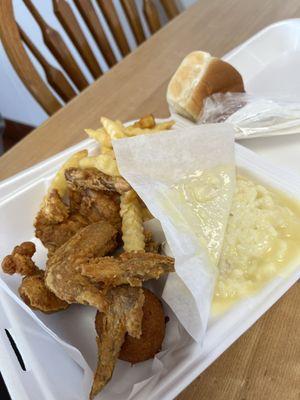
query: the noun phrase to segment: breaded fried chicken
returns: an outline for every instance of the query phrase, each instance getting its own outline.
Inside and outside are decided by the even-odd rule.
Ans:
[[[40,239],[49,252],[50,256],[61,246],[66,242],[77,232],[82,228],[92,223],[103,220],[107,221],[119,230],[121,226],[121,218],[119,212],[119,196],[116,192],[85,190],[70,188],[69,207],[61,198],[56,190],[52,190],[47,196],[35,220],[36,237]]]
[[[32,309],[41,311],[45,313],[51,313],[66,309],[69,305],[68,303],[60,299],[45,286],[44,277],[44,271],[40,270],[31,259],[35,252],[35,245],[31,242],[25,242],[20,245],[15,247],[11,255],[5,257],[2,262],[2,268],[5,273],[12,274],[17,273],[23,276],[22,282],[19,288],[19,294],[23,301]]]
[[[109,301],[109,306],[105,314],[100,313],[97,322],[97,331],[100,337],[97,337],[98,351],[98,363],[90,396],[91,400],[101,390],[110,379],[121,348],[124,342],[125,336],[127,332],[131,337],[138,338],[141,336],[142,330],[141,326],[143,313],[142,309],[144,301],[144,297],[143,290],[138,288],[133,288],[129,286],[122,286],[109,290],[106,297]]]
[[[77,168],[70,168],[66,170],[65,175],[66,179],[70,185],[73,185],[74,190],[80,190],[80,191],[88,189],[94,190],[111,191],[116,192],[120,194],[126,191],[130,190],[130,186],[125,180],[125,179],[119,176],[111,176],[107,175],[99,170],[95,168],[87,168],[83,169]]]
[[[23,242],[21,245],[15,246],[11,254],[6,256],[3,260],[1,265],[3,272],[11,275],[17,273],[23,276],[29,275],[33,275],[39,272],[39,269],[31,259],[34,254],[36,250],[34,243],[30,242]]]
[[[54,253],[54,251],[67,241],[79,230],[83,227],[89,225],[89,220],[78,212],[71,214],[69,208],[63,201],[56,190],[52,190],[46,197],[42,206],[36,217],[35,224],[35,236],[40,239],[45,247],[48,249],[50,255]]]
[[[115,227],[119,231],[121,227],[120,206],[119,195],[115,193],[111,192],[97,191],[86,189],[82,196],[81,204],[79,209],[79,213],[91,223],[100,221],[101,220],[105,220]]]
[[[97,308],[98,310],[103,311],[107,309],[108,303],[104,295],[100,290],[98,285],[92,282],[86,277],[81,274],[81,265],[94,257],[99,257],[104,256],[116,249],[117,245],[116,236],[117,238],[117,230],[106,221],[102,221],[89,225],[78,232],[55,252],[47,261],[45,281],[48,288],[60,298],[70,303],[88,304]]]
[[[31,309],[41,311],[44,313],[52,313],[67,309],[69,307],[68,303],[60,299],[45,286],[44,275],[44,271],[40,271],[40,272],[34,275],[24,277],[18,291],[24,303],[28,305]]]
[[[169,257],[151,253],[146,253],[142,251],[138,251],[136,252],[123,253],[118,257],[109,257],[93,258],[84,263],[80,266],[82,275],[86,276],[93,282],[101,283],[107,286],[117,286],[125,284],[128,284],[132,286],[141,286],[143,280],[156,279],[167,273],[174,271],[174,259]]]
[[[117,358],[133,363],[144,361],[154,357],[154,355],[160,351],[165,334],[165,321],[163,309],[161,303],[157,297],[147,289],[140,289],[127,286],[122,286],[111,290],[108,294],[110,301],[110,305],[107,314],[97,312],[95,322],[95,326],[98,336],[97,340],[98,346],[98,363],[91,393],[91,398],[97,394],[111,378]]]

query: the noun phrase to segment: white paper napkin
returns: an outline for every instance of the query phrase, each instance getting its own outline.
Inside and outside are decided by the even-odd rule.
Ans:
[[[172,309],[181,323],[192,337],[199,342],[203,339],[207,324],[217,271],[216,267],[222,244],[234,190],[235,176],[234,149],[234,128],[228,124],[208,124],[184,129],[140,136],[134,138],[114,140],[113,145],[121,175],[130,183],[145,203],[153,215],[160,221],[175,261],[176,273],[169,275],[162,297]]]

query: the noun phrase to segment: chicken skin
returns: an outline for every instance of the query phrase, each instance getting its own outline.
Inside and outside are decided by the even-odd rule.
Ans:
[[[66,179],[70,185],[72,185],[75,190],[80,190],[80,191],[88,189],[99,191],[99,190],[116,192],[121,194],[131,189],[130,185],[125,181],[125,179],[119,176],[109,176],[95,168],[88,168],[84,169],[76,168],[70,168],[66,170],[65,175]]]
[[[146,253],[142,251],[138,251],[136,252],[123,253],[118,257],[110,257],[94,258],[85,263],[81,267],[81,274],[88,277],[93,282],[105,284],[107,286],[119,286],[124,284],[128,284],[132,286],[141,286],[143,281],[151,279],[158,279],[163,275],[174,270],[174,259],[169,257],[151,253]]]
[[[97,328],[100,332],[97,338],[98,352],[98,362],[90,395],[91,399],[104,387],[111,377],[122,346],[124,342],[126,333],[135,338],[140,338],[142,331],[142,322],[144,298],[143,289],[135,288],[128,286],[121,286],[109,290],[107,297],[109,301],[109,306],[106,313],[99,313]]]
[[[68,303],[55,296],[45,285],[44,278],[44,272],[38,268],[32,260],[32,257],[36,251],[34,243],[29,242],[25,242],[20,245],[15,247],[11,255],[5,257],[2,262],[2,268],[4,272],[11,275],[17,273],[23,276],[22,282],[19,288],[19,294],[23,301],[32,309],[44,312],[45,313],[51,313],[64,310],[70,305]]]
[[[36,237],[40,239],[49,252],[50,256],[61,246],[66,242],[77,232],[82,228],[92,223],[103,220],[107,221],[111,224],[119,231],[121,227],[120,206],[120,196],[114,186],[109,177],[99,171],[99,174],[93,171],[87,172],[74,168],[70,168],[65,171],[65,175],[68,187],[68,195],[66,200],[61,198],[57,190],[53,189],[46,196],[40,210],[37,215],[35,222],[35,231]],[[89,180],[84,181],[84,179],[89,172]],[[122,186],[123,179],[119,185]]]
[[[31,258],[35,252],[35,245],[30,242],[25,242],[15,248],[11,254],[5,257],[2,263],[3,271],[9,274],[19,273],[23,278],[19,291],[21,297],[26,304],[33,309],[49,313],[66,309],[72,303],[88,305],[97,308],[97,327],[98,363],[90,395],[91,399],[101,390],[110,379],[119,355],[125,360],[137,362],[141,359],[136,356],[136,348],[143,347],[142,359],[149,358],[159,351],[164,335],[164,319],[162,307],[159,300],[142,288],[142,282],[151,279],[157,279],[166,273],[174,271],[174,259],[158,254],[159,245],[153,241],[151,233],[145,232],[145,250],[128,252],[116,256],[112,256],[120,244],[120,236],[122,221],[120,214],[120,196],[132,188],[122,177],[111,177],[94,168],[81,169],[72,167],[65,170],[60,174],[60,183],[64,190],[58,191],[59,186],[52,186],[45,197],[34,223],[36,236],[48,250],[48,258],[45,271],[39,269]],[[146,211],[145,219],[150,217]],[[156,320],[151,322],[153,314]],[[145,297],[147,301],[143,309]],[[121,350],[125,340],[125,348]]]
[[[46,265],[45,282],[48,288],[61,299],[69,303],[87,304],[95,307],[101,311],[106,311],[108,302],[101,290],[99,285],[91,282],[87,277],[81,275],[81,266],[90,259],[96,257],[102,257],[115,250],[117,246],[117,230],[106,221],[101,221],[87,226],[78,232],[57,250],[48,260]]]

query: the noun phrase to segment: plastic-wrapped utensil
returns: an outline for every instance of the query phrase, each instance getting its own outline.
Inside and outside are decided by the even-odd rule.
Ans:
[[[245,93],[225,93],[227,94],[217,93],[206,99],[202,115],[198,123],[228,122],[234,125],[236,131],[235,138],[240,139],[256,137],[270,136],[292,134],[300,133],[300,100],[263,98]]]
[[[196,124],[219,123],[224,122],[233,124],[235,131],[235,139],[249,139],[251,138],[293,134],[300,133],[300,100],[289,98],[271,98],[261,97],[244,93],[217,93],[207,98],[204,103],[203,112]],[[188,127],[195,124],[187,119],[178,115],[171,110],[171,116],[176,122],[176,127],[181,128]]]

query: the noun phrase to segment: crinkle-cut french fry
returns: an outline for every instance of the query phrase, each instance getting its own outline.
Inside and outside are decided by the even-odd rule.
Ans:
[[[144,233],[142,211],[142,207],[138,198],[136,194],[133,190],[129,190],[121,195],[120,212],[122,219],[122,237],[124,245],[124,250],[128,252],[131,251],[140,251],[145,249],[145,238]]]
[[[85,129],[85,131],[88,135],[90,137],[96,140],[100,143],[102,148],[104,147],[107,148],[112,148],[111,138],[110,137],[104,128],[100,128],[95,130],[91,129]]]
[[[98,156],[88,156],[82,159],[81,159],[79,164],[80,168],[96,168],[96,160]]]
[[[102,117],[101,120],[103,127],[110,137],[112,139],[117,139],[126,137],[126,132],[125,128],[121,122],[119,121],[114,121],[104,117]]]
[[[111,148],[106,147],[102,147],[101,150],[101,154],[105,154],[110,155],[114,160],[115,158],[115,154],[113,149]]]
[[[110,176],[120,176],[120,173],[117,164],[116,160],[111,156],[107,154],[102,154],[97,157],[96,168]]]
[[[143,134],[149,134],[158,132],[171,129],[175,122],[173,121],[167,121],[165,122],[154,125],[156,126],[150,129],[148,128],[143,129],[145,128],[135,127],[134,125],[126,128],[126,135],[129,136],[135,136]]]
[[[152,114],[150,114],[141,118],[136,122],[132,125],[135,127],[141,128],[143,129],[147,128],[151,129],[155,127],[156,123],[154,118]]]
[[[49,187],[48,192],[49,193],[54,189],[56,189],[59,195],[62,197],[64,196],[67,190],[67,183],[65,177],[65,171],[66,169],[74,167],[75,168],[79,167],[80,161],[88,155],[88,151],[86,150],[82,150],[72,155],[60,168],[56,174]]]
[[[102,172],[108,175],[113,176],[120,176],[119,170],[118,169],[116,160],[110,155],[106,154],[101,154],[97,156],[92,156],[83,158],[80,162],[80,167],[83,168],[91,168],[93,167],[98,169]]]

